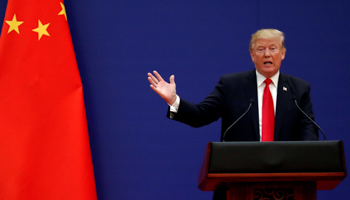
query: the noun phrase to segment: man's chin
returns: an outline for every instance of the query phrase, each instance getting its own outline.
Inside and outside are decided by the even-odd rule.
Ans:
[[[263,74],[266,78],[270,78],[275,75],[275,74],[279,71],[274,69],[276,68],[267,68],[269,69],[264,69],[262,74],[261,72],[262,76]]]

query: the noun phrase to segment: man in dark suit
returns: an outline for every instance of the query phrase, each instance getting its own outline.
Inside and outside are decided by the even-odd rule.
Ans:
[[[235,124],[228,132],[224,141],[260,141],[259,130],[258,107],[256,101],[258,98],[255,70],[246,72],[224,75],[211,94],[199,104],[195,105],[183,99],[180,100],[180,107],[173,119],[190,125],[194,127],[199,127],[210,123],[222,117],[222,135],[233,122],[245,112],[249,105],[251,100],[254,101],[251,108],[248,113]],[[302,109],[312,117],[312,107],[309,94],[310,86],[304,81],[284,74],[280,74],[278,85],[278,94],[275,121],[275,128],[274,141],[288,141],[311,140],[318,139],[315,128],[309,120],[299,111],[294,102],[294,97]]]
[[[198,127],[205,125],[222,118],[222,129],[221,140],[230,141],[285,141],[318,140],[317,130],[309,120],[300,112],[295,104],[295,100],[304,112],[313,118],[312,104],[310,97],[310,85],[306,82],[300,79],[281,73],[280,72],[281,61],[285,58],[286,49],[284,45],[284,37],[283,33],[275,29],[262,29],[253,34],[250,43],[250,54],[256,69],[246,72],[228,74],[221,77],[219,82],[211,94],[199,104],[193,104],[176,95],[176,87],[173,74],[170,78],[170,83],[165,82],[159,74],[154,70],[154,76],[148,72],[148,79],[151,84],[151,88],[163,98],[169,105],[169,109],[168,116],[173,119],[191,125],[189,126]],[[272,112],[272,120],[266,120],[264,116],[264,106],[263,99],[265,99],[265,89],[269,89],[268,97],[272,98],[271,106]],[[235,121],[246,111],[251,103],[250,111],[243,117],[229,130],[224,138],[224,133],[233,122]],[[267,134],[264,124],[269,124],[272,134],[268,140],[264,139]],[[224,199],[223,196],[215,198],[216,192],[213,199]],[[264,82],[269,79],[268,85]]]

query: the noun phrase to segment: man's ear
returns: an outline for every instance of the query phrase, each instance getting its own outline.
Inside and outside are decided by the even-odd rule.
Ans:
[[[282,60],[284,60],[286,52],[286,50],[283,50],[282,53]]]

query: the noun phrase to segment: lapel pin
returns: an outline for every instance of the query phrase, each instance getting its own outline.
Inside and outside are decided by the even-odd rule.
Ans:
[[[283,91],[287,91],[287,88],[285,87],[283,87]]]

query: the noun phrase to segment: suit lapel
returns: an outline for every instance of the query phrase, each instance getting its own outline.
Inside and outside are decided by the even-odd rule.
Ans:
[[[277,103],[276,107],[275,126],[275,131],[274,140],[277,141],[278,141],[279,135],[281,130],[283,119],[284,118],[283,113],[288,113],[286,112],[287,108],[287,103],[290,95],[291,89],[284,75],[282,74],[280,74],[278,86],[277,91]]]
[[[245,80],[246,80],[244,84],[245,89],[246,93],[247,102],[251,101],[249,100],[251,99],[255,100],[254,101],[250,110],[250,114],[252,119],[255,131],[255,134],[257,138],[258,141],[260,137],[259,134],[259,119],[258,106],[257,87],[257,83],[256,78],[255,69],[248,73],[248,74]]]

